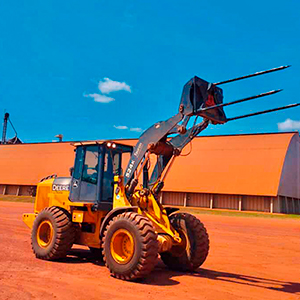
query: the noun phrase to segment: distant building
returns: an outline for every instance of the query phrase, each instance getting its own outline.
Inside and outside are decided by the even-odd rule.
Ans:
[[[260,134],[199,137],[195,138],[192,143],[192,151],[187,157],[177,157],[168,176],[160,200],[162,204],[195,207],[217,208],[239,210],[288,213],[300,213],[300,138],[297,132],[290,133]],[[74,148],[71,142],[62,142],[60,143],[40,143],[9,145],[0,145],[0,194],[28,195],[37,184],[41,178],[54,174],[61,176],[69,176],[69,168],[74,164]],[[122,143],[135,144],[137,140],[122,140]],[[182,154],[189,153],[189,145]]]

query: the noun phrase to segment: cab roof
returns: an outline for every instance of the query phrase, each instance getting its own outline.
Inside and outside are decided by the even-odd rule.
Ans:
[[[133,146],[125,143],[121,143],[117,142],[117,143],[113,141],[101,140],[97,140],[99,141],[93,141],[77,142],[71,144],[75,147],[81,146],[96,145],[102,145],[110,143],[122,146],[126,146],[131,147]]]

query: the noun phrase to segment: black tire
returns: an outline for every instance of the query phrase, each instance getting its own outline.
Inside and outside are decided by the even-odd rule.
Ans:
[[[113,277],[124,280],[133,280],[144,277],[151,272],[157,262],[158,252],[158,248],[157,235],[150,221],[140,214],[133,212],[126,212],[117,216],[110,221],[105,230],[103,240],[103,255],[106,266],[108,267]],[[114,236],[123,231],[124,231],[130,234],[132,239],[131,244],[133,244],[132,251],[132,255],[129,261],[123,262],[118,261],[114,256],[116,252],[114,250],[115,245],[114,244]],[[120,242],[122,246],[125,243]]]
[[[203,264],[207,257],[209,252],[209,238],[206,230],[203,224],[194,216],[190,214],[186,213],[177,213],[170,216],[170,221],[175,230],[177,230],[183,239],[184,244],[180,246],[173,246],[169,252],[165,252],[161,253],[161,258],[166,265],[172,270],[185,271],[193,271]]]
[[[65,210],[61,208],[57,207],[48,207],[41,211],[36,218],[33,224],[31,238],[31,242],[33,251],[36,257],[40,259],[47,260],[55,260],[63,258],[67,255],[67,253],[71,248],[74,242],[75,238],[75,229],[71,221],[71,217],[69,213]]]

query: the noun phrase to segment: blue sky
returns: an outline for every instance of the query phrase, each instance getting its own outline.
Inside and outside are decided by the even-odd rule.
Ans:
[[[55,134],[64,134],[64,140],[79,140],[139,137],[139,129],[144,130],[157,121],[164,120],[177,113],[183,85],[191,78],[196,75],[210,82],[214,82],[290,63],[292,68],[279,72],[222,86],[226,102],[283,87],[283,93],[227,108],[225,113],[229,117],[292,103],[299,102],[298,90],[300,81],[300,0],[272,1],[142,1],[106,1],[94,0],[84,1],[68,0],[62,1],[12,0],[0,2],[0,28],[1,32],[0,49],[1,64],[0,75],[0,112],[8,111],[21,139],[26,142],[53,141]],[[202,135],[234,134],[264,132],[278,132],[278,124],[290,119],[289,129],[300,127],[300,107],[280,112],[215,126],[211,125]],[[8,134],[11,138],[13,133],[10,129]]]

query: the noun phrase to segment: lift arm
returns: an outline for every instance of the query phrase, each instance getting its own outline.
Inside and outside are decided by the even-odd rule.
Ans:
[[[194,77],[184,86],[179,107],[179,112],[174,116],[165,121],[163,121],[156,123],[144,132],[141,136],[135,147],[124,174],[124,182],[127,187],[128,194],[132,194],[137,184],[137,179],[144,165],[145,167],[147,154],[152,153],[165,158],[177,153],[178,151],[167,141],[169,136],[174,133],[185,134],[187,125],[189,120],[192,116],[200,116],[215,123],[226,123],[226,117],[222,107],[216,107],[206,111],[202,111],[200,108],[223,103],[223,94],[221,89],[210,83],[197,77]]]
[[[126,192],[129,197],[133,194],[138,183],[138,179],[143,169],[147,168],[147,164],[151,153],[157,155],[157,162],[153,171],[149,183],[147,173],[147,180],[143,184],[146,188],[150,187],[154,195],[159,193],[163,186],[163,181],[173,162],[187,144],[210,124],[223,124],[229,121],[293,107],[300,105],[300,104],[295,104],[242,116],[230,118],[226,117],[223,107],[271,95],[279,92],[282,90],[276,90],[237,100],[226,103],[223,103],[223,90],[217,86],[223,84],[269,73],[285,69],[290,66],[283,66],[281,67],[272,69],[212,84],[196,76],[186,83],[183,89],[178,113],[167,120],[156,123],[144,132],[135,146],[124,175],[124,181],[126,188]],[[186,128],[191,117],[196,117],[192,126],[188,129]],[[203,118],[202,122],[196,123],[198,116]],[[175,138],[170,136],[176,134]]]

